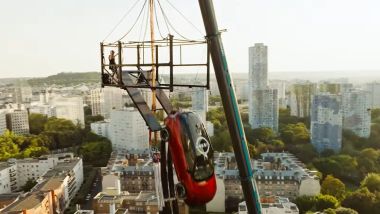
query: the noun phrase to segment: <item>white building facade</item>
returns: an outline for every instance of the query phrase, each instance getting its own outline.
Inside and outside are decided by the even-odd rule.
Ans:
[[[149,135],[148,128],[144,120],[137,109],[131,107],[120,110],[115,110],[111,112],[111,123],[110,121],[108,136],[112,143],[113,150],[126,149],[144,149],[149,148]]]
[[[109,119],[111,115],[111,111],[114,110],[120,110],[122,109],[124,105],[123,100],[123,90],[119,88],[111,87],[103,87],[105,88],[91,90],[90,95],[91,103],[92,115],[102,115],[104,118]]]
[[[267,50],[267,46],[260,43],[254,46],[249,48],[249,95],[248,99],[249,111],[249,123],[253,129],[257,128],[266,127],[272,128],[274,131],[278,131],[278,113],[279,109],[278,100],[278,93],[277,89],[272,89],[268,87],[268,73]]]
[[[6,110],[0,109],[0,135],[1,135],[5,132],[7,128],[6,119]]]
[[[84,113],[83,98],[81,97],[69,97],[57,96],[52,99],[51,98],[50,104],[52,108],[51,111],[51,115],[48,116],[56,116],[54,117],[70,120],[75,124],[79,123],[80,125],[84,125],[85,121],[84,120]]]
[[[341,99],[342,99],[340,95],[331,94],[325,93],[327,94],[322,94],[314,95],[312,99],[311,112],[311,142],[318,152],[321,152],[328,149],[339,152],[342,146],[342,130],[343,116]]]
[[[29,128],[28,113],[26,110],[22,110],[16,109],[6,114],[6,119],[7,127],[8,129],[16,134],[29,134]]]
[[[44,177],[49,177],[50,175],[54,175],[60,172],[67,171],[68,170],[72,172],[70,175],[75,181],[73,184],[76,191],[77,192],[83,182],[83,164],[82,159],[73,157],[75,156],[71,153],[62,153],[60,154],[46,155],[39,158],[14,159],[10,159],[6,162],[0,162],[0,194],[4,194],[18,191],[25,185],[28,180],[32,180],[37,181],[44,180]]]
[[[369,91],[370,95],[370,104],[372,109],[379,108],[380,108],[380,83],[378,82],[374,82],[366,85],[366,90]]]
[[[192,111],[196,112],[201,118],[203,123],[206,123],[206,116],[208,109],[208,92],[206,88],[194,88],[192,91]]]
[[[290,88],[289,104],[290,108],[290,112],[291,116],[302,117],[309,117],[310,115],[311,103],[312,96],[316,94],[317,92],[317,84],[313,83],[296,83],[298,84],[293,84]]]
[[[371,128],[371,114],[370,93],[366,91],[360,90],[351,90],[342,94],[343,121],[343,129],[347,129],[352,131],[358,136],[365,138],[367,138],[370,136]]]
[[[109,127],[110,123],[106,121],[99,121],[97,122],[91,123],[91,131],[98,135],[108,138],[109,138]]]

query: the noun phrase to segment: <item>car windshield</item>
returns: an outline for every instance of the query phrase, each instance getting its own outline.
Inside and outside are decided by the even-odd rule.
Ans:
[[[214,171],[213,162],[213,150],[208,136],[204,126],[199,117],[199,116],[192,112],[188,112],[180,114],[180,120],[182,128],[182,141],[186,159],[188,166],[188,170],[191,174],[194,180],[199,181],[206,180],[212,176]]]

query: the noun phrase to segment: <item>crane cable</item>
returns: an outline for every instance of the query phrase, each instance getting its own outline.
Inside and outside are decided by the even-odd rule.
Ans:
[[[136,0],[132,6],[122,17],[119,21],[107,35],[103,40],[103,42],[114,32],[123,21],[130,13],[136,6],[139,1],[140,0]]]
[[[161,4],[159,0],[157,0],[158,3],[161,11],[162,13],[166,24],[172,28],[174,32],[178,34],[181,37],[186,40],[191,40],[189,39],[178,32],[174,27],[169,20],[168,16],[166,14],[163,9]]]
[[[204,32],[203,32],[192,23],[182,12],[178,9],[168,0],[166,0],[171,7],[181,15],[183,19],[187,22],[197,31],[203,36],[204,34]]]
[[[157,28],[162,39],[164,39],[164,35],[163,37],[162,33],[160,29],[160,26],[158,20],[158,15],[156,9],[156,4],[154,4],[154,13],[156,22]],[[170,35],[170,32],[169,33]]]
[[[143,11],[148,0],[145,0],[145,1],[139,13],[137,18],[134,23],[131,27],[127,32],[127,33],[124,34],[118,41],[119,41],[125,38],[132,30],[138,21]]]

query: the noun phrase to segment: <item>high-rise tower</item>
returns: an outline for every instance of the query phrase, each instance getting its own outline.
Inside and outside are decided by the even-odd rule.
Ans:
[[[276,89],[271,89],[268,85],[268,67],[267,52],[268,54],[267,46],[261,43],[258,43],[254,46],[249,48],[249,95],[248,99],[249,103],[249,123],[253,129],[262,127],[266,127],[271,128],[275,131],[278,131],[278,93]]]

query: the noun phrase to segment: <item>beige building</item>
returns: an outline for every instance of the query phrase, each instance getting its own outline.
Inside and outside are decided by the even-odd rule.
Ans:
[[[119,184],[121,191],[127,191],[131,193],[137,193],[141,191],[155,191],[155,186],[153,164],[150,159],[150,153],[148,149],[143,150],[124,150],[114,151],[111,156],[108,166],[102,170],[104,179],[103,182],[103,190],[108,189],[112,190]]]
[[[310,171],[290,153],[263,153],[260,160],[252,160],[255,178],[260,197],[262,202],[267,202],[277,197],[292,199],[302,195],[314,196],[320,193],[320,184],[315,171]],[[222,181],[224,185],[218,185],[218,192],[213,201],[207,205],[207,211],[212,212],[226,212],[237,211],[239,203],[243,201],[244,199],[239,173],[237,167],[235,158],[233,153],[214,153],[215,167],[215,172],[217,179]],[[214,200],[224,201],[224,210],[220,211],[221,207],[214,203]],[[224,187],[223,194],[219,189],[220,187]]]
[[[316,171],[311,171],[307,169],[303,163],[302,163],[290,153],[263,153],[261,155],[262,159],[256,160],[253,167],[255,170],[256,180],[260,196],[263,198],[276,196],[285,197],[290,199],[294,199],[299,196],[305,195],[312,196],[318,195],[320,192],[320,186],[319,179],[316,174]]]
[[[141,213],[158,214],[159,212],[157,197],[155,192],[150,192],[142,191],[138,193],[134,193],[122,192],[118,195],[107,194],[103,192],[98,193],[95,197],[93,203],[93,209],[95,213],[100,214],[106,214],[117,211],[117,210],[121,212],[126,209],[129,211],[127,212],[132,214],[137,213]],[[179,214],[188,214],[188,208],[184,202],[180,200],[179,205]]]
[[[54,177],[43,182],[34,187],[32,191],[25,196],[20,198],[12,204],[11,204],[0,212],[7,214],[7,213],[12,214],[20,213],[25,214],[36,214],[59,213],[56,211],[63,211],[68,204],[65,204],[65,176],[61,176],[57,177]]]
[[[8,129],[16,134],[29,134],[29,129],[28,112],[25,110],[19,110],[17,109],[12,112],[7,113],[6,115],[6,119],[7,127]]]
[[[9,185],[11,191],[17,190],[17,188],[13,190],[13,175],[14,172],[16,174],[15,178],[16,184],[21,186],[25,184],[23,181],[27,180],[28,176],[34,175],[34,177],[28,177],[38,182],[29,192],[21,195],[12,202],[10,203],[11,199],[7,198],[0,200],[0,204],[4,206],[0,208],[0,213],[7,213],[12,214],[16,213],[31,214],[62,213],[68,206],[70,202],[78,191],[83,181],[83,168],[82,159],[73,157],[73,154],[69,153],[63,153],[54,155],[41,157],[39,160],[33,159],[28,159],[24,162],[25,159],[20,161],[14,160],[8,160],[8,166],[3,163],[5,171],[3,179],[1,180],[2,184]],[[34,173],[42,172],[39,174],[34,174]],[[9,191],[9,189],[4,189],[5,191]]]

